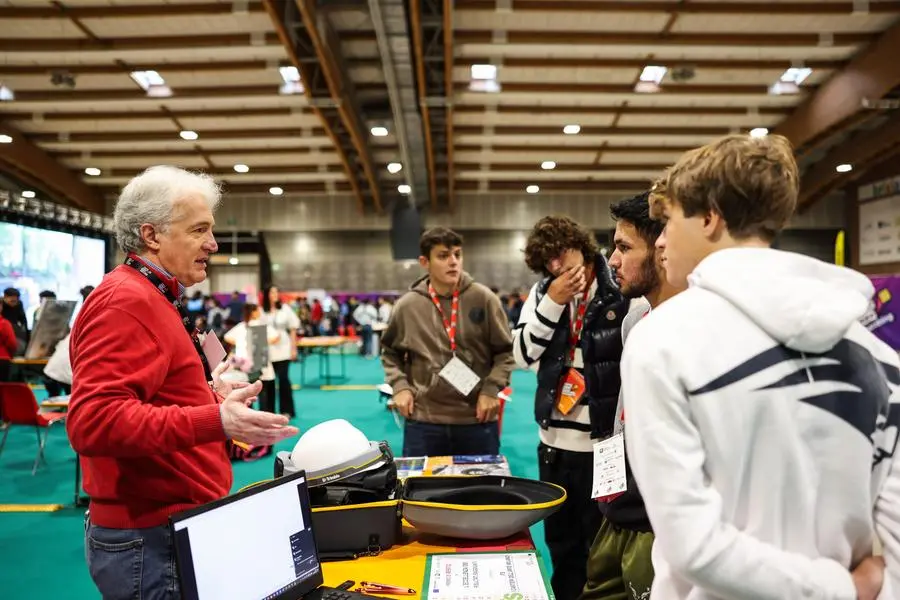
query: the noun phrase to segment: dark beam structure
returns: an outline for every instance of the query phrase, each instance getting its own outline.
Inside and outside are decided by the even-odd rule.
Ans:
[[[12,137],[12,143],[0,144],[0,167],[25,180],[45,192],[54,199],[100,214],[105,214],[105,205],[101,197],[75,174],[27,139],[16,129],[7,123],[0,122],[0,133]]]

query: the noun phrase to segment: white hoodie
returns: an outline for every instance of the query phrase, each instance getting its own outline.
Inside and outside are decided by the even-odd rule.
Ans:
[[[855,600],[857,596],[848,570],[871,553],[876,535],[883,544],[888,568],[880,600],[900,598],[900,454],[894,455],[900,421],[900,362],[897,354],[859,324],[874,290],[866,276],[804,256],[768,249],[729,249],[708,256],[689,277],[690,289],[666,302],[635,326],[625,349],[622,366],[627,450],[656,535],[652,558],[656,574],[651,599],[814,599]]]

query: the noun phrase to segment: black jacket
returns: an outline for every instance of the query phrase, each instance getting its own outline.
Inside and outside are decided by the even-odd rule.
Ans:
[[[621,324],[628,311],[629,301],[623,297],[612,279],[609,267],[602,255],[598,255],[594,265],[597,284],[595,295],[588,301],[580,343],[584,365],[585,393],[581,401],[589,406],[592,438],[604,438],[612,434],[621,380],[620,375],[620,364],[622,349]],[[542,354],[537,377],[538,387],[535,398],[535,418],[539,425],[545,429],[549,426],[560,380],[564,373],[568,345],[570,316],[568,309],[562,314],[549,344]],[[553,280],[552,276],[540,281],[537,287],[536,303],[540,303]]]

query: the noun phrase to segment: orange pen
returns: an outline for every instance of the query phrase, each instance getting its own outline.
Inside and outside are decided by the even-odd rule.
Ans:
[[[359,585],[365,593],[377,593],[393,595],[416,595],[416,590],[409,588],[404,588],[397,586],[372,582],[361,581]]]

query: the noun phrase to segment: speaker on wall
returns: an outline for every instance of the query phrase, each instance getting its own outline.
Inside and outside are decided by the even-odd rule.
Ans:
[[[395,208],[392,214],[391,241],[392,256],[395,261],[417,259],[419,255],[419,240],[422,233],[422,225],[421,216],[417,208],[406,204]]]

